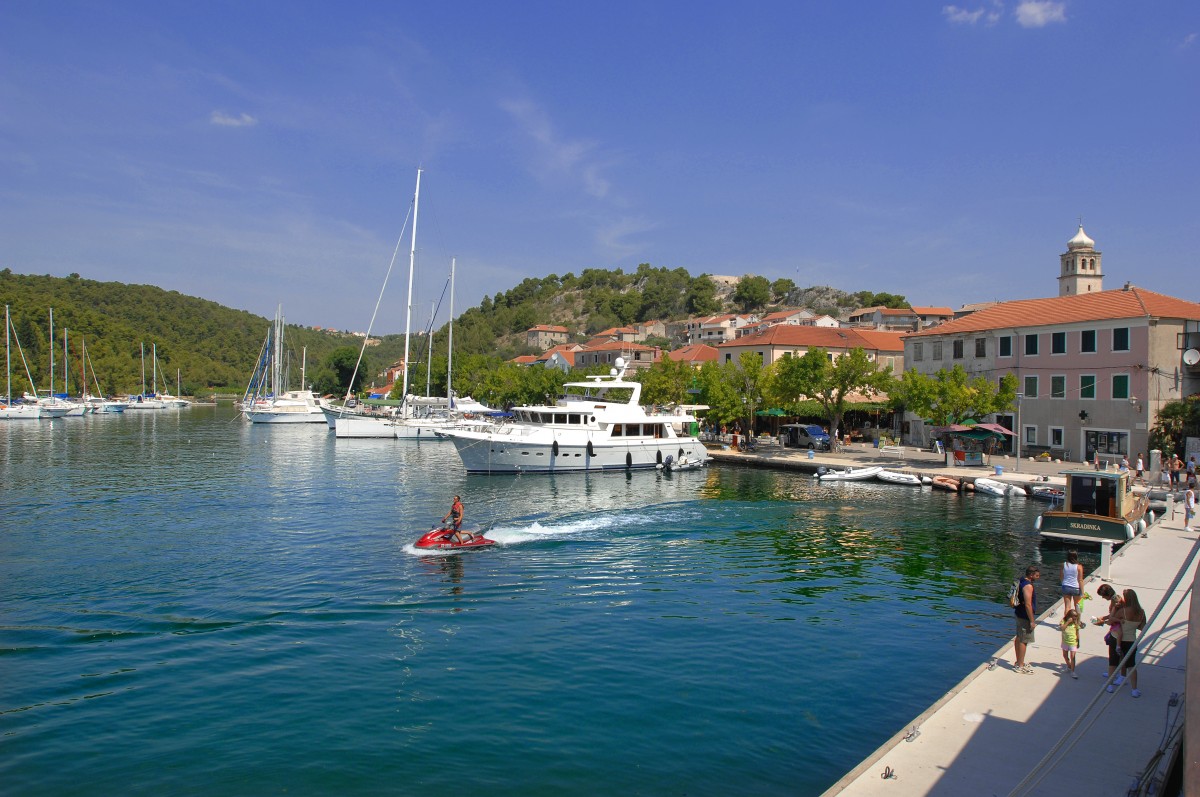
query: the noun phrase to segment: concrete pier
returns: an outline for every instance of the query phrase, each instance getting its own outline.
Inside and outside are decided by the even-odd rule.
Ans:
[[[1112,557],[1109,574],[1114,589],[1134,588],[1150,620],[1137,647],[1140,697],[1133,699],[1128,681],[1108,693],[1106,627],[1090,624],[1090,617],[1107,614],[1108,605],[1096,592],[1102,582],[1096,573],[1086,581],[1085,628],[1081,635],[1076,680],[1064,669],[1057,624],[1062,620],[1061,600],[1038,617],[1035,642],[1028,647],[1026,659],[1034,674],[1016,673],[1012,641],[997,650],[936,703],[904,725],[895,735],[825,793],[831,795],[1126,795],[1139,781],[1161,777],[1166,761],[1155,763],[1168,729],[1183,721],[1187,640],[1192,587],[1200,557],[1200,533],[1183,531],[1182,510],[1174,518],[1169,511],[1143,535],[1121,547]],[[864,447],[830,455],[775,449],[763,455],[713,451],[716,461],[810,471],[821,465],[834,468],[880,465],[921,475],[984,476],[1014,483],[1040,481],[1063,483],[1060,471],[1087,467],[1080,464],[992,459],[1005,468],[999,477],[992,468],[946,468],[943,457],[920,451],[896,461]],[[1054,585],[1062,577],[1057,568],[1046,568],[1041,579]],[[921,667],[921,657],[936,655],[936,651],[915,650],[911,666]],[[1011,615],[1008,606],[997,606],[997,611]],[[903,688],[902,672],[893,688]]]

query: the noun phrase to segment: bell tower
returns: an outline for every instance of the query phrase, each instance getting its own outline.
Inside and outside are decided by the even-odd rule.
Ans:
[[[1068,251],[1060,255],[1059,296],[1066,296],[1101,291],[1103,278],[1101,267],[1101,252],[1095,250],[1095,241],[1085,234],[1081,221],[1077,233],[1068,243]]]

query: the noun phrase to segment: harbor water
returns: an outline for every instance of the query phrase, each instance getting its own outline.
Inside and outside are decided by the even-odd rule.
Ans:
[[[450,443],[335,439],[324,425],[270,426],[245,424],[229,406],[2,424],[0,543],[0,792],[24,795],[188,794],[817,795],[988,657],[1014,630],[1004,596],[1013,576],[1028,563],[1047,562],[1038,593],[1043,606],[1053,599],[1062,552],[1038,547],[1035,503],[872,483],[822,484],[800,474],[721,466],[681,473],[466,476]],[[467,521],[500,543],[492,548],[440,555],[418,552],[411,543],[446,513],[454,493],[463,495]]]

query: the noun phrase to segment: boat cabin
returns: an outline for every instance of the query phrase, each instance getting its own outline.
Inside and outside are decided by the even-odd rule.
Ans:
[[[1062,506],[1043,513],[1038,521],[1038,529],[1043,537],[1066,540],[1123,543],[1145,530],[1149,498],[1132,492],[1131,473],[1126,470],[1112,472],[1081,470],[1065,472],[1066,480],[1065,498]]]

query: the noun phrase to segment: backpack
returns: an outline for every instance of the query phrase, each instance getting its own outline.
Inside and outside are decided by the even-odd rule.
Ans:
[[[1022,597],[1020,593],[1020,578],[1012,582],[1007,596],[1009,605],[1014,608],[1021,606],[1022,601]]]

